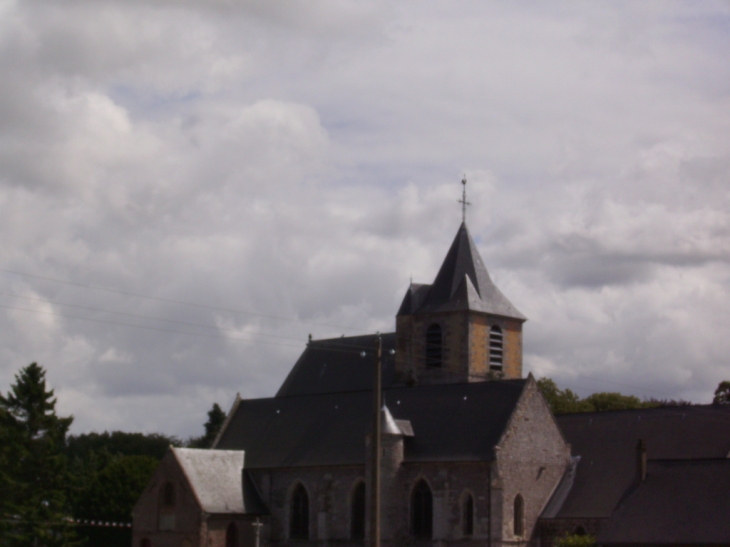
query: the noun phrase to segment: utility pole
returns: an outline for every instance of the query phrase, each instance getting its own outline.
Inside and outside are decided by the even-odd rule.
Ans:
[[[381,543],[381,459],[382,455],[381,440],[381,419],[382,397],[382,340],[380,334],[377,334],[376,348],[374,360],[375,372],[373,425],[372,442],[372,512],[371,541],[372,547],[380,547]]]

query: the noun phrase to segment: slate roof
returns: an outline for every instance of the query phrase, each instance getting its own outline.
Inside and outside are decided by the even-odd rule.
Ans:
[[[730,543],[730,460],[724,459],[672,460],[648,461],[646,480],[629,494],[602,528],[597,541],[602,545],[642,544],[667,545],[706,545]]]
[[[428,313],[470,310],[522,320],[527,320],[493,283],[465,223],[462,223],[438,273],[432,285],[411,285],[406,294],[397,315],[410,315],[418,313]]]
[[[219,514],[268,514],[253,481],[243,473],[244,459],[244,452],[240,450],[220,450],[177,448],[171,448],[175,458],[180,465],[204,512]]]
[[[730,450],[730,405],[698,405],[690,406],[564,415],[556,415],[556,420],[572,450],[573,456],[580,456],[572,486],[561,507],[545,517],[566,518],[608,518],[633,483],[636,472],[636,445],[639,438],[646,441],[648,459],[677,459],[726,458]]]
[[[374,381],[374,352],[377,335],[369,335],[319,340],[310,342],[290,372],[275,397],[328,393],[347,391],[357,391],[373,389]],[[381,334],[383,362],[383,386],[388,387],[393,383],[394,358],[389,351],[395,348],[395,333]],[[360,356],[365,350],[366,356]]]
[[[341,465],[361,465],[365,463],[365,436],[372,430],[372,390],[288,396],[240,401],[215,448],[233,450],[246,450],[246,469]],[[389,388],[384,390],[383,401],[396,421],[409,420],[414,437],[405,436],[404,462],[473,461],[488,461],[494,458],[493,448],[501,437],[527,380],[502,380],[504,381]]]

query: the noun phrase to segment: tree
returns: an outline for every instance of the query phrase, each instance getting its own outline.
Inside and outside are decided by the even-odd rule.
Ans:
[[[539,388],[548,405],[554,414],[558,414],[582,412],[589,412],[594,410],[592,406],[584,401],[570,389],[560,390],[552,379],[546,378],[541,378],[537,380],[538,388]]]
[[[625,395],[615,392],[602,392],[595,393],[585,398],[584,401],[593,407],[594,411],[600,412],[602,411],[631,409],[648,408],[659,406],[658,404],[646,401],[641,401],[637,396]]]
[[[122,456],[112,456],[111,462],[92,478],[76,501],[74,509],[74,516],[82,521],[89,520],[122,523],[131,523],[132,510],[159,463],[155,458],[142,455]],[[132,541],[131,529],[127,528],[88,527],[81,525],[79,534],[88,539],[88,545],[93,546],[97,545],[107,547],[128,547]]]
[[[556,547],[596,547],[596,538],[593,536],[585,534],[573,534],[571,535],[565,535],[557,542]]]
[[[614,392],[601,392],[595,393],[583,399],[569,389],[560,390],[554,381],[548,378],[540,378],[537,382],[540,391],[554,414],[560,414],[584,412],[600,412],[604,411],[646,408],[684,404],[690,404],[682,401],[666,401],[664,405],[661,401],[654,400],[642,401],[637,397]],[[730,391],[730,384],[728,390]]]
[[[145,455],[160,460],[171,446],[181,446],[181,442],[178,438],[157,433],[148,434],[117,431],[99,433],[95,432],[68,436],[66,452],[70,462],[79,459],[84,462],[90,458],[98,457],[105,451],[109,456],[120,455]]]
[[[159,462],[171,445],[180,447],[181,443],[177,438],[159,434],[131,433],[115,431],[99,433],[87,433],[69,437],[66,450],[72,479],[68,494],[70,504],[75,518],[84,521],[130,522],[132,509]],[[87,546],[128,547],[132,540],[130,528],[89,526],[81,523],[77,529],[77,534],[86,541]]]
[[[720,404],[718,405],[730,404],[730,381],[721,381],[718,386],[714,393],[713,404]]]
[[[219,432],[226,418],[226,415],[217,403],[214,403],[212,408],[208,413],[208,421],[204,424],[205,434],[201,437],[191,438],[187,445],[193,448],[210,448]]]
[[[65,491],[68,477],[64,450],[65,438],[73,417],[58,417],[55,412],[56,401],[53,390],[46,390],[45,370],[34,362],[15,375],[16,382],[5,397],[0,393],[0,438],[4,441],[0,462],[2,466],[2,520],[6,522],[2,532],[2,545],[9,547],[63,547],[75,544],[73,530],[68,522]]]

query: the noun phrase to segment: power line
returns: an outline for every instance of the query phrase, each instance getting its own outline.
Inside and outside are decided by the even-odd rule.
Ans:
[[[26,277],[38,279],[79,287],[139,298],[161,302],[188,306],[217,311],[224,311],[230,313],[260,317],[284,321],[338,329],[353,330],[363,330],[355,327],[346,327],[288,318],[283,317],[214,306],[191,302],[182,301],[166,298],[145,295],[128,291],[124,291],[74,282],[32,274],[10,270],[0,268],[0,272]]]
[[[129,327],[144,330],[150,330],[169,333],[211,338],[222,339],[246,342],[265,343],[286,347],[301,347],[297,345],[275,343],[262,340],[254,340],[243,338],[224,336],[219,336],[212,334],[187,332],[148,326],[137,325],[107,320],[81,317],[68,315],[50,311],[36,310],[0,304],[0,308],[3,308],[40,314],[50,315],[64,318]],[[285,338],[287,339],[294,340],[293,338]]]
[[[85,310],[112,314],[135,318],[145,319],[189,326],[193,326],[227,332],[239,333],[234,329],[228,329],[204,324],[181,321],[136,314],[115,311],[64,303],[48,299],[24,296],[11,293],[0,292],[1,295],[28,300],[53,304],[64,307],[68,307]],[[258,332],[250,333],[252,335],[279,338],[299,341],[299,338],[295,338]]]
[[[0,308],[2,308],[38,314],[55,316],[63,318],[121,326],[145,330],[149,330],[174,334],[180,334],[184,335],[253,343],[262,343],[282,347],[301,348],[302,345],[286,344],[263,340],[258,340],[238,337],[224,336],[202,333],[196,333],[162,328],[158,327],[146,326],[101,319],[74,316],[51,311],[37,310],[0,304]],[[336,342],[327,342],[327,347],[317,346],[317,350],[347,353],[353,353],[362,354],[363,352],[372,350],[372,347],[347,344],[339,344]],[[286,337],[266,334],[266,336],[278,338],[286,340],[300,340],[290,337]],[[262,333],[249,333],[254,336]]]

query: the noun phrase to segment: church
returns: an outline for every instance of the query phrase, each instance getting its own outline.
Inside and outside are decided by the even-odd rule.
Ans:
[[[527,320],[493,283],[466,225],[462,222],[432,285],[410,284],[395,318],[395,333],[311,340],[274,397],[248,400],[237,397],[211,450],[170,448],[133,510],[133,547],[349,546],[376,545],[393,546],[551,546],[567,534],[594,536],[600,545],[730,545],[730,410],[725,406],[702,405],[553,416],[532,375],[522,376],[522,324]]]

